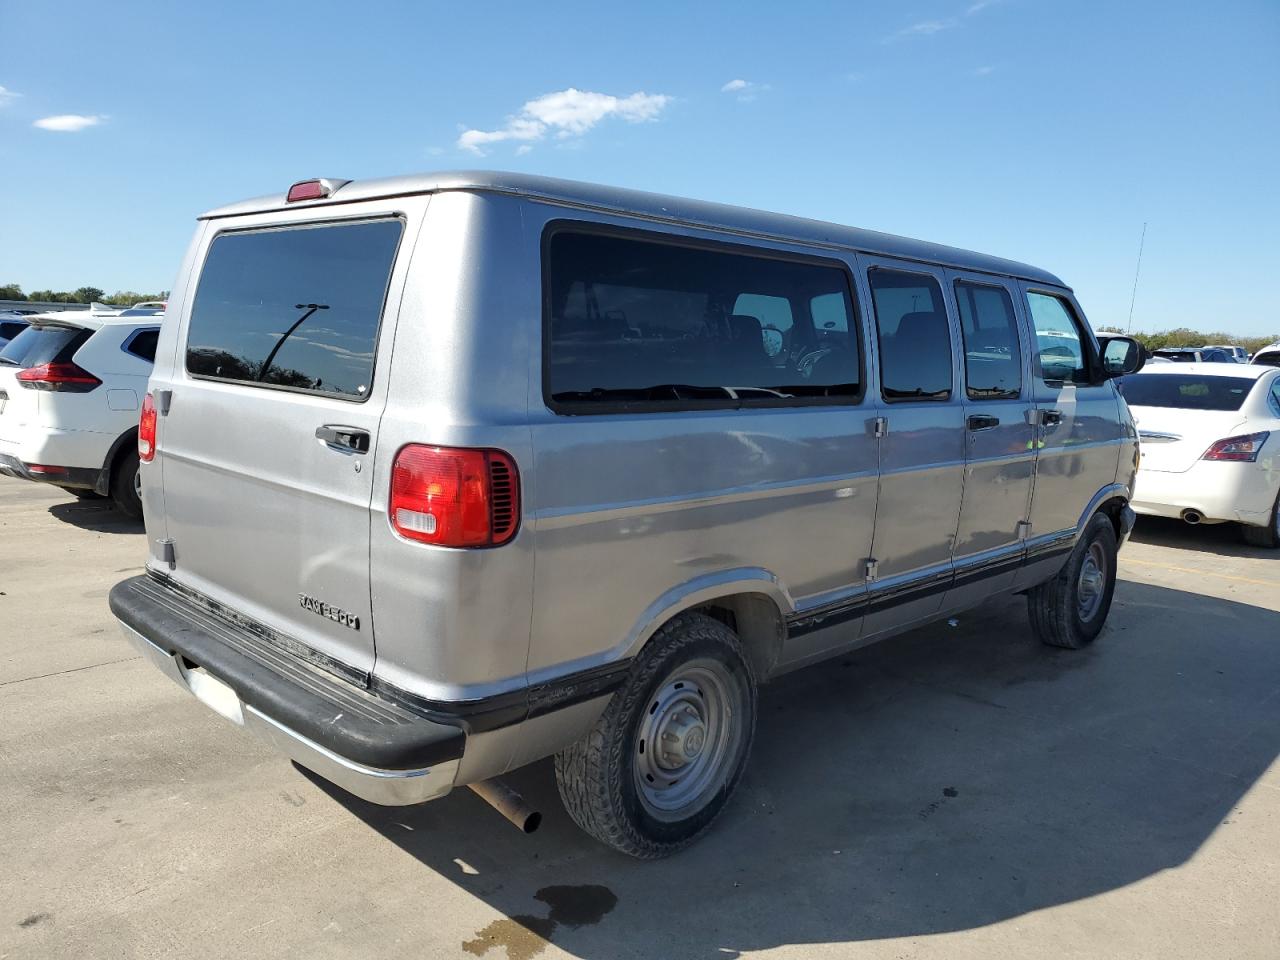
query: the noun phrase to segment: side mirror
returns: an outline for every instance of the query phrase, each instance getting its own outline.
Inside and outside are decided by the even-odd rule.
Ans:
[[[1135,339],[1124,336],[1106,336],[1099,338],[1102,356],[1102,366],[1106,379],[1114,379],[1138,372],[1145,364],[1148,354],[1144,347]]]

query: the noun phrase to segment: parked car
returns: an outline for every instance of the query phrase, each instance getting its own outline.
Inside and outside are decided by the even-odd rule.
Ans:
[[[1142,455],[1132,507],[1140,514],[1180,518],[1191,524],[1238,521],[1245,540],[1253,545],[1280,547],[1280,369],[1263,366],[1228,364],[1197,364],[1150,368],[1125,380],[1124,395],[1138,426]]]
[[[137,303],[128,308],[121,311],[120,316],[156,316],[163,315],[167,305],[165,301],[149,301]]]
[[[1234,345],[1206,345],[1205,350],[1220,350],[1227,355],[1227,359],[1231,362],[1243,364],[1249,362],[1249,353],[1242,347]]]
[[[317,180],[203,215],[174,290],[139,430],[148,571],[113,588],[110,607],[140,651],[211,708],[265,737],[289,757],[354,794],[381,804],[419,803],[466,784],[492,796],[491,778],[553,753],[560,794],[572,818],[592,836],[635,857],[664,856],[701,834],[729,800],[751,752],[760,682],[1014,591],[1027,593],[1034,633],[1054,647],[1084,648],[1102,631],[1114,589],[1117,549],[1129,532],[1137,434],[1111,380],[1141,366],[1138,343],[1119,336],[1100,349],[1070,289],[1046,270],[957,249],[738,208],[521,175],[459,173],[362,182]]]
[[[155,353],[159,325],[156,318],[126,318],[96,315],[88,311],[64,311],[29,316],[30,325],[0,350],[0,474],[57,485],[78,496],[110,496],[125,514],[141,518],[136,423]]]
[[[1219,348],[1199,347],[1165,347],[1153,351],[1153,356],[1168,359],[1174,362],[1182,363],[1203,362],[1233,362],[1231,356],[1226,351]]]
[[[30,324],[25,315],[7,311],[0,313],[0,348],[2,348]]]
[[[1272,366],[1280,366],[1280,342],[1276,342],[1261,349],[1254,354],[1250,361],[1253,364]]]

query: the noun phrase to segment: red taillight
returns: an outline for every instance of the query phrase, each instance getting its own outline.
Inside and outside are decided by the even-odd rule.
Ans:
[[[1203,456],[1202,459],[1214,461],[1256,462],[1258,455],[1269,437],[1268,430],[1258,433],[1225,438],[1214,443]]]
[[[28,388],[71,392],[88,392],[102,383],[100,379],[72,362],[52,362],[17,371],[16,378],[21,385]]]
[[[68,468],[62,466],[35,464],[26,464],[27,471],[35,475],[50,476],[58,476],[68,474]]]
[[[287,193],[287,202],[320,199],[328,196],[329,192],[322,180],[317,179],[299,182],[292,185]]]
[[[514,462],[507,454],[494,450],[459,449],[409,445],[400,450],[393,465],[389,511],[392,527],[402,536],[415,541],[453,547],[480,547],[501,545],[514,537],[519,521],[519,482]]]
[[[148,392],[143,400],[139,422],[138,439],[138,450],[140,462],[151,462],[156,454],[157,415],[152,394]]]

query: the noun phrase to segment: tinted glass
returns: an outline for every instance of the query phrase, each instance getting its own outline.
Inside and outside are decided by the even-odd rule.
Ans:
[[[874,303],[880,351],[882,395],[888,400],[945,400],[949,398],[952,384],[952,354],[949,324],[940,286],[930,275],[873,268],[869,274]]]
[[[189,373],[209,378],[275,386],[358,399],[366,396],[371,383],[377,335],[389,278],[402,229],[398,219],[371,222],[224,234],[213,241],[200,279],[189,326],[186,360]]]
[[[1021,353],[1012,299],[1005,288],[959,281],[955,286],[965,350],[966,382],[967,395],[973,399],[1006,399],[1019,397],[1021,389]]]
[[[855,399],[859,396],[861,367],[846,272],[839,268],[625,237],[559,231],[550,239],[547,266],[547,392],[552,403],[589,410],[610,404],[729,405],[790,402],[805,398]],[[823,297],[822,323],[842,324],[842,330],[816,328],[814,302]]]
[[[54,326],[31,326],[21,332],[0,351],[0,364],[28,368],[52,362],[69,360],[77,349],[91,336],[91,331],[81,328]]]
[[[154,362],[159,332],[158,330],[143,330],[135,334],[126,347],[127,352],[135,355],[149,362]]]
[[[1269,351],[1261,352],[1254,356],[1251,362],[1254,364],[1272,366],[1280,366],[1280,350],[1273,350]]]
[[[0,324],[0,340],[8,341],[12,339],[19,333],[26,329],[27,324],[19,321],[2,321]]]
[[[1198,410],[1229,411],[1238,410],[1257,381],[1251,378],[1217,377],[1189,374],[1141,373],[1124,378],[1124,397],[1130,406],[1149,406]]]
[[[1088,383],[1090,379],[1083,336],[1073,317],[1064,303],[1058,297],[1030,292],[1028,298],[1037,344],[1037,359],[1041,378],[1046,381]]]

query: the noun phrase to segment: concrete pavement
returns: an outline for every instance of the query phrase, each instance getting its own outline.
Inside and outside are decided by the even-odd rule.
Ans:
[[[102,502],[77,502],[53,488],[0,478],[0,957],[256,958],[261,957],[585,958],[1036,957],[1270,958],[1280,953],[1280,555],[1240,546],[1232,531],[1143,520],[1124,554],[1111,624],[1087,652],[1047,650],[1032,639],[1019,597],[779,680],[764,692],[755,755],[739,796],[711,834],[689,852],[660,863],[636,863],[596,846],[561,811],[548,763],[535,764],[512,779],[546,814],[541,832],[525,838],[466,790],[416,809],[377,809],[314,781],[207,709],[132,654],[105,607],[110,585],[142,568],[143,533]]]

